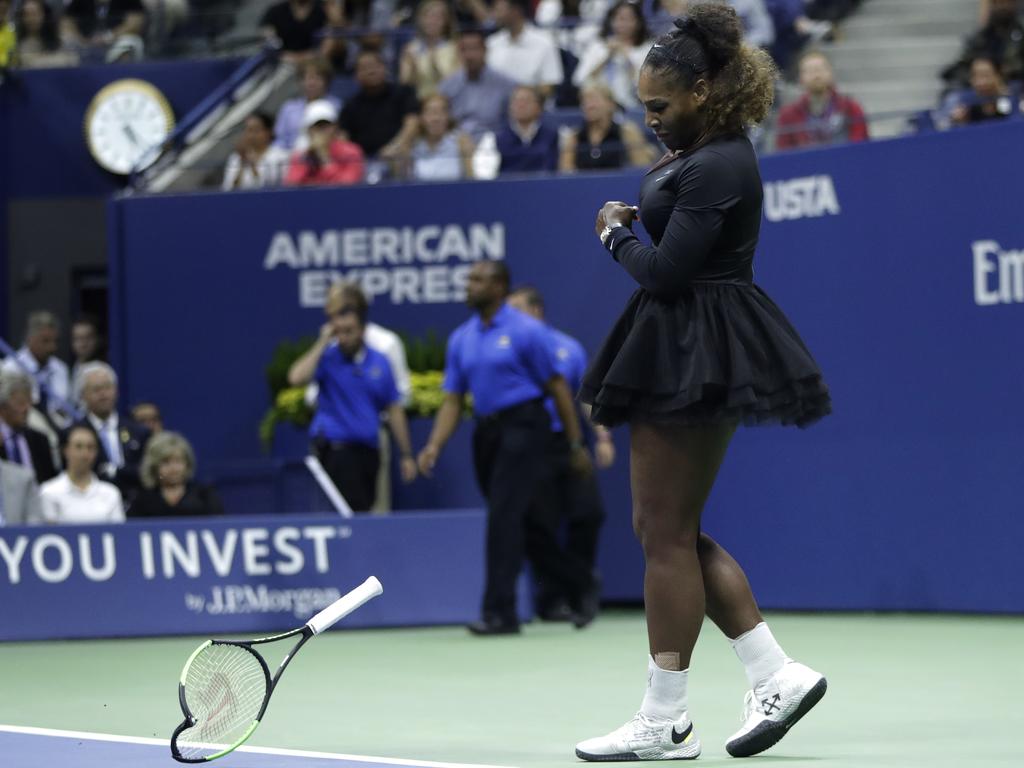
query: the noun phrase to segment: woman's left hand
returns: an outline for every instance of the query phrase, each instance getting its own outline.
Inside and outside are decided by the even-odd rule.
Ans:
[[[632,223],[638,216],[638,208],[619,201],[609,201],[599,210],[595,226],[595,232],[599,237],[605,228],[616,224],[631,227]]]

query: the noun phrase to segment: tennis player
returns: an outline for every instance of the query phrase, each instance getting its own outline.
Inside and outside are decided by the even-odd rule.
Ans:
[[[629,423],[634,526],[645,556],[644,594],[649,644],[648,686],[639,712],[619,730],[578,744],[577,756],[589,760],[684,759],[697,757],[702,750],[688,712],[687,682],[691,656],[705,612],[728,637],[745,667],[751,689],[746,696],[744,725],[725,745],[732,756],[755,755],[777,742],[825,693],[824,677],[787,656],[762,618],[743,570],[723,548],[701,531],[701,512],[738,423],[807,426],[830,412],[830,396],[817,364],[784,314],[752,281],[752,263],[758,239],[763,194],[756,156],[743,128],[764,119],[772,102],[775,70],[766,53],[742,44],[742,28],[734,10],[724,4],[694,4],[653,47],[640,70],[638,89],[647,124],[670,151],[642,181],[638,209],[621,202],[607,202],[597,216],[596,231],[606,249],[639,286],[584,377],[580,398],[593,406],[592,419],[608,426]],[[630,229],[638,214],[655,245],[644,245]]]

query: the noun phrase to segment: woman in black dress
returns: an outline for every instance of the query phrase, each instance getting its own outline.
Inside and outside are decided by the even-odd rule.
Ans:
[[[194,453],[188,441],[178,433],[165,431],[153,436],[148,442],[140,471],[143,488],[128,509],[128,518],[222,515],[224,511],[219,497],[212,487],[193,482],[196,464]]]
[[[639,285],[584,378],[580,398],[592,406],[594,421],[609,426],[628,422],[631,433],[631,475],[634,527],[645,555],[644,594],[649,641],[648,686],[640,711],[625,725],[610,734],[579,743],[576,755],[587,760],[684,759],[698,757],[701,749],[687,710],[687,671],[705,612],[730,639],[752,685],[746,696],[743,727],[725,745],[732,756],[753,755],[773,745],[826,691],[823,676],[787,658],[764,622],[742,569],[722,547],[701,531],[701,512],[737,424],[808,425],[830,412],[830,397],[818,366],[785,316],[752,281],[752,263],[761,221],[762,187],[755,154],[743,128],[764,119],[771,105],[775,68],[765,53],[741,44],[741,23],[728,5],[695,4],[651,50],[640,72],[638,90],[647,122],[670,151],[643,180],[638,207],[609,201],[598,214],[596,229],[605,247]],[[638,216],[655,244],[647,247],[629,229]]]

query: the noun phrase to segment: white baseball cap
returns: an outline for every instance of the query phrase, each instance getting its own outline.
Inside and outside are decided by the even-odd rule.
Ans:
[[[304,111],[303,122],[305,128],[307,129],[319,122],[325,122],[336,123],[338,115],[337,110],[331,102],[325,99],[317,99],[307,104]]]

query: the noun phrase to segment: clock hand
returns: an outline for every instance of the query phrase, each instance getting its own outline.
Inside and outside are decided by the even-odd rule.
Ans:
[[[138,141],[132,128],[128,125],[123,125],[122,130],[127,137],[133,145],[138,146]]]

